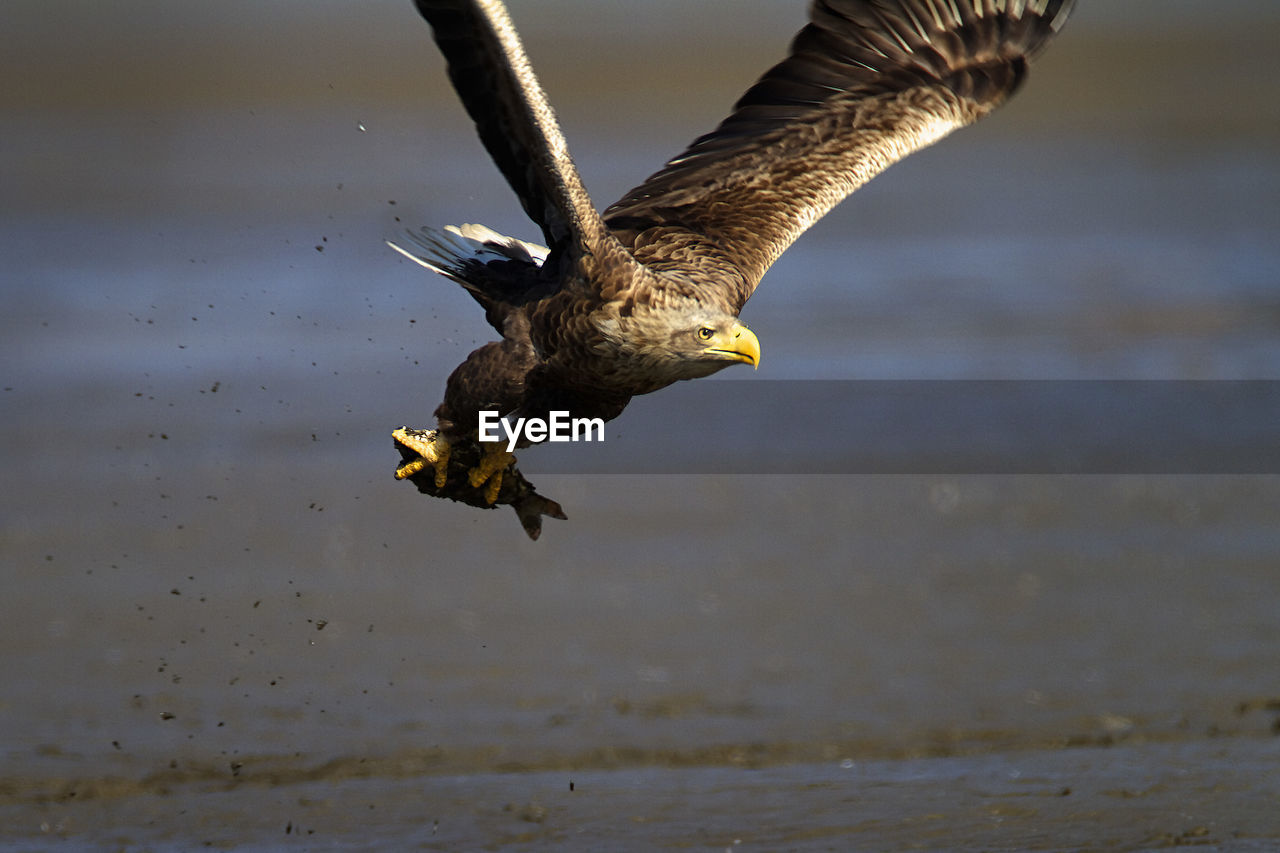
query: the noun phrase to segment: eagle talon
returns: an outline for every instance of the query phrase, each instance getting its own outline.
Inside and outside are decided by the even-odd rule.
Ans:
[[[429,465],[434,469],[435,475],[434,481],[436,488],[442,488],[446,485],[448,464],[451,453],[451,446],[448,439],[435,430],[421,432],[416,430],[412,433],[405,428],[400,428],[392,432],[393,440],[419,454],[419,457],[403,464],[398,468],[395,475],[397,479],[406,479],[416,474]]]
[[[395,475],[397,479],[405,479],[413,476],[426,467],[428,463],[425,458],[419,456],[418,458],[405,462],[396,470]]]
[[[482,443],[482,456],[478,464],[468,472],[468,482],[475,489],[485,485],[484,497],[487,504],[495,504],[501,488],[504,471],[516,462],[515,455],[504,449],[499,443]]]

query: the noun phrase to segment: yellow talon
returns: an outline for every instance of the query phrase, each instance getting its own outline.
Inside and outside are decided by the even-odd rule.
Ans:
[[[396,471],[396,479],[403,479],[413,476],[429,465],[433,467],[435,474],[434,480],[436,488],[443,488],[447,479],[447,471],[451,448],[449,440],[435,430],[410,432],[405,428],[400,428],[392,432],[393,440],[419,454],[418,458],[402,464]]]
[[[420,457],[404,463],[399,467],[395,473],[396,479],[404,479],[413,476],[426,467],[428,463],[424,457]]]
[[[491,505],[495,503],[500,491],[503,478],[503,471],[496,471],[490,478],[486,485],[484,494],[485,502]]]
[[[475,488],[485,485],[484,497],[487,504],[495,503],[501,488],[504,470],[516,461],[515,455],[502,448],[501,443],[482,443],[483,454],[478,464],[468,472],[468,482]]]

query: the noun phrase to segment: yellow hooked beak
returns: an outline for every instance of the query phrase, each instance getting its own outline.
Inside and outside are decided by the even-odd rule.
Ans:
[[[718,357],[748,363],[758,369],[761,353],[760,344],[756,335],[743,325],[736,322],[726,334],[718,336],[703,352]]]

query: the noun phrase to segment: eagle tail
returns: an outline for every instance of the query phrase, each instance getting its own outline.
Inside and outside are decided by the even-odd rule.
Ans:
[[[500,234],[484,225],[464,224],[437,229],[424,226],[417,231],[407,230],[406,234],[415,249],[409,250],[387,240],[389,246],[409,259],[454,281],[471,290],[481,288],[496,276],[489,269],[490,264],[512,262],[540,267],[550,251],[545,247]]]

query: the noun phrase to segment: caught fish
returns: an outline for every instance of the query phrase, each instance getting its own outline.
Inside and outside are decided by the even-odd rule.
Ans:
[[[517,515],[524,530],[532,540],[537,540],[542,532],[542,516],[565,520],[566,516],[558,503],[538,494],[535,488],[515,466],[513,456],[508,464],[478,485],[473,485],[472,472],[478,470],[488,455],[475,441],[456,441],[449,444],[442,463],[434,450],[437,431],[401,427],[392,432],[392,436],[403,460],[396,472],[397,479],[408,479],[424,494],[452,500],[483,509],[492,509],[502,505],[510,505]]]

